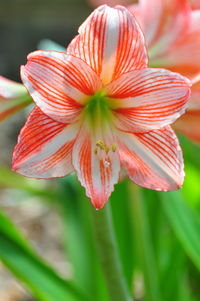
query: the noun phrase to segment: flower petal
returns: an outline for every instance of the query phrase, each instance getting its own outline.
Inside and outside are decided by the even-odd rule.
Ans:
[[[195,143],[200,144],[200,75],[198,75],[192,79],[191,96],[191,97],[188,104],[188,109],[186,113],[173,124],[173,128],[186,136]]]
[[[167,48],[170,48],[170,45],[180,37],[185,31],[188,25],[189,19],[190,8],[187,0],[175,0],[171,1],[167,0],[140,0],[138,5],[137,14],[137,19],[142,28],[146,38],[148,47],[155,46],[156,44],[156,53],[161,52]],[[132,13],[135,13],[135,6],[130,6],[129,9]]]
[[[2,76],[0,76],[0,99],[7,100],[15,98],[18,98],[27,95],[27,92],[25,87],[21,84],[14,81],[8,79]]]
[[[200,144],[200,108],[199,110],[195,110],[186,112],[186,114],[185,114],[173,124],[173,128],[189,138],[189,139],[198,144]]]
[[[3,77],[4,76],[0,76],[0,122],[3,121],[10,116],[29,105],[32,101],[31,97],[29,96],[27,91],[25,87],[23,85]]]
[[[196,110],[200,110],[200,74],[198,74],[198,75],[194,77],[191,81],[192,82],[191,93],[191,97],[188,104],[188,107],[190,111]]]
[[[156,62],[152,61],[153,64],[161,62],[162,66],[190,77],[194,75],[199,72],[200,66],[200,50],[199,52],[200,44],[200,10],[196,10],[191,12],[190,21],[188,27],[175,43],[169,47],[168,51],[165,52],[161,55],[157,56],[155,61]]]
[[[191,1],[191,5],[192,9],[200,9],[200,0],[189,0]]]
[[[129,13],[127,9],[119,6],[115,8],[111,8],[105,5],[96,9],[81,26],[79,29],[79,33],[68,47],[67,53],[72,54],[81,58],[87,62],[100,76],[104,84],[108,83],[112,80],[119,77],[122,74],[129,71],[146,67],[148,60],[146,52],[145,44],[143,35],[134,17]]]
[[[92,203],[96,209],[101,209],[108,200],[110,195],[114,188],[114,184],[118,182],[120,169],[120,164],[117,152],[109,154],[105,157],[99,154],[95,154],[96,142],[84,126],[80,131],[75,143],[73,150],[73,163],[74,167],[77,172],[78,179],[80,180],[81,184],[85,187],[87,196],[91,199]]]
[[[17,145],[15,147],[13,155],[13,170],[25,176],[37,178],[43,178],[62,177],[74,171],[72,164],[72,149],[77,132],[77,125],[75,126],[68,125],[55,121],[44,114],[42,112],[38,107],[35,107],[29,116],[29,117],[19,136]]]
[[[137,134],[123,133],[119,134],[120,144],[119,150],[122,166],[125,167],[131,180],[137,184],[146,188],[161,191],[159,190],[165,191],[176,190],[182,186],[184,177],[182,152],[177,138],[172,129],[169,127],[143,134]]]
[[[142,70],[138,70],[124,74],[118,79],[114,81],[106,87],[107,93],[110,98],[110,103],[113,108],[116,119],[117,127],[126,131],[143,132],[159,128],[170,124],[176,120],[179,116],[185,112],[186,104],[190,94],[190,90],[189,88],[190,84],[189,80],[182,76],[164,69],[146,68]]]
[[[77,119],[81,110],[83,104],[88,98],[88,96],[93,94],[100,86],[100,80],[96,73],[82,60],[73,56],[64,53],[53,51],[36,51],[28,55],[28,61],[25,67],[23,66],[21,70],[21,74],[24,84],[36,103],[44,113],[55,120],[67,123]]]

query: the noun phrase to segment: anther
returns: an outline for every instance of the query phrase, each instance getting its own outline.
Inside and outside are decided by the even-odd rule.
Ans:
[[[116,144],[113,144],[112,147],[112,151],[115,152],[116,152],[117,147]]]
[[[96,146],[103,150],[105,150],[106,145],[104,143],[102,140],[98,140],[96,143]]]
[[[110,150],[110,147],[106,145],[105,147],[105,151],[107,155]]]
[[[96,145],[97,146],[94,150],[94,152],[96,155],[98,151],[98,147],[99,148],[104,151],[105,151],[106,154],[108,154],[111,149],[113,151],[111,152],[116,152],[117,147],[116,144],[114,144],[111,146],[107,145],[101,140],[97,140]]]

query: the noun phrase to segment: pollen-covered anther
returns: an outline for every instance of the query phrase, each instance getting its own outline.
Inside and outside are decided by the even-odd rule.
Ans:
[[[98,140],[96,143],[96,147],[97,146],[94,150],[94,154],[97,154],[98,152],[98,148],[101,150],[105,151],[106,154],[108,154],[110,150],[111,151],[112,149],[112,152],[116,152],[117,147],[116,144],[114,144],[111,146],[105,144],[102,140]]]
[[[116,144],[113,144],[112,147],[112,151],[115,152],[116,152],[117,147]]]
[[[110,147],[106,145],[105,150],[106,154],[108,154],[110,150]]]
[[[101,150],[105,150],[106,149],[106,145],[102,140],[98,140],[96,143],[96,146],[100,148]]]

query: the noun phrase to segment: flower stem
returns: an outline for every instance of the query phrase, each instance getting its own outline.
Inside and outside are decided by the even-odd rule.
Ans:
[[[156,262],[153,245],[152,244],[150,229],[150,225],[147,213],[147,202],[151,201],[143,198],[142,190],[137,186],[131,182],[129,182],[129,189],[131,198],[132,216],[132,220],[134,221],[135,235],[137,246],[138,256],[140,257],[141,265],[142,270],[144,279],[145,287],[145,300],[149,301],[162,300],[160,295],[159,284],[159,279]]]
[[[108,289],[111,301],[127,301],[134,300],[130,296],[123,276],[122,269],[117,248],[113,226],[110,205],[108,202],[105,207],[101,211],[96,211],[92,207],[93,224],[96,243],[99,254],[100,260],[105,277],[106,282]]]

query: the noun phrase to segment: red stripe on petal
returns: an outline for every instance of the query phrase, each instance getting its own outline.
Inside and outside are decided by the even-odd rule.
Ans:
[[[28,62],[25,67],[22,67],[21,74],[24,84],[33,98],[33,99],[43,112],[55,120],[67,123],[76,121],[82,109],[82,105],[87,101],[89,96],[94,94],[96,90],[98,90],[101,85],[99,77],[97,75],[85,62],[78,58],[54,51],[36,51],[28,56]]]
[[[13,169],[23,175],[36,178],[45,178],[58,177],[66,175],[74,170],[71,161],[72,149],[77,132],[77,126],[70,126],[53,120],[46,115],[36,106],[29,116],[27,121],[20,133],[17,144],[15,147],[13,155]]]
[[[151,60],[152,64],[157,65],[162,63],[162,66],[190,77],[194,75],[199,72],[200,64],[200,55],[199,51],[200,45],[200,10],[196,10],[191,12],[189,16],[182,22],[187,24],[187,26],[183,32],[179,34],[179,35],[171,44],[167,43],[167,47],[162,46],[160,49],[161,53],[155,53],[155,61]]]
[[[12,115],[23,109],[32,103],[32,99],[25,101],[24,102],[19,104],[19,101],[17,100],[8,100],[1,102],[0,103],[0,122],[4,121],[6,119]]]
[[[120,78],[108,85],[106,88],[110,104],[113,109],[115,117],[115,123],[118,128],[125,131],[140,132],[144,132],[162,127],[172,123],[181,115],[185,112],[186,107],[190,94],[190,83],[187,79],[176,73],[173,73],[164,69],[158,69],[146,68],[142,70],[138,70],[124,74]]]
[[[148,47],[154,47],[156,44],[156,51],[152,52],[156,55],[165,51],[171,47],[173,43],[180,39],[180,38],[185,32],[187,30],[190,19],[190,9],[189,4],[187,0],[175,0],[171,1],[165,0],[150,0],[152,1],[144,0],[140,0],[137,9],[136,14],[139,22],[142,28],[146,38]],[[134,6],[132,9],[130,6],[130,11],[134,12]]]
[[[104,84],[105,84],[118,77],[122,74],[129,71],[143,68],[147,66],[147,57],[144,39],[143,35],[133,16],[128,11],[128,10],[122,7],[111,8],[105,5],[100,7],[94,11],[82,25],[79,29],[79,34],[72,42],[67,49],[67,53],[75,55],[86,61],[100,76]]]
[[[119,138],[121,142],[119,151],[122,164],[126,169],[130,178],[137,184],[150,189],[167,191],[179,189],[183,182],[184,174],[182,153],[176,136],[170,127],[165,127],[165,128],[147,133],[134,135],[135,134],[120,134]]]
[[[101,209],[108,200],[110,195],[114,188],[114,184],[118,182],[119,177],[120,165],[118,155],[117,153],[109,154],[106,155],[106,163],[104,156],[96,155],[94,151],[96,147],[96,141],[93,141],[94,137],[90,135],[87,128],[83,127],[80,131],[75,143],[73,150],[73,163],[74,167],[77,172],[78,179],[80,180],[81,184],[85,187],[87,196],[91,199],[92,203],[96,209]],[[110,142],[112,143],[112,139]]]

